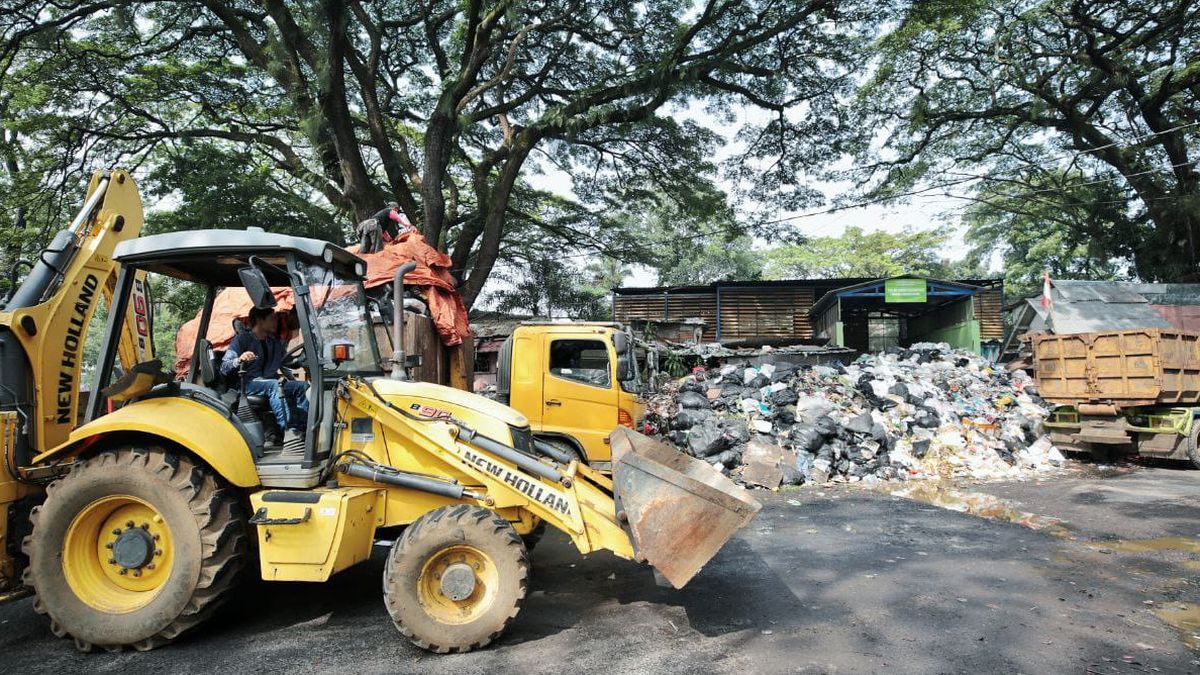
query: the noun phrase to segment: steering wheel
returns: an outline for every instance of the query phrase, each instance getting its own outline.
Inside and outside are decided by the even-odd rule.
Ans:
[[[306,366],[304,351],[305,344],[301,342],[286,353],[282,361],[281,366],[291,370],[295,370]]]

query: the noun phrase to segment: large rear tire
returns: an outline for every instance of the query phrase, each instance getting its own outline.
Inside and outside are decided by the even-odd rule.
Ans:
[[[420,648],[440,653],[465,652],[484,647],[499,636],[516,616],[526,595],[530,569],[527,551],[521,539],[509,522],[488,509],[462,504],[435,509],[416,520],[393,545],[383,575],[384,602],[398,630]]]
[[[77,465],[67,476],[49,486],[44,504],[32,513],[32,534],[24,539],[24,550],[30,559],[26,580],[36,593],[34,609],[50,616],[52,633],[60,637],[71,636],[81,651],[91,651],[95,646],[115,651],[127,645],[143,651],[166,644],[209,617],[226,598],[247,558],[245,522],[232,490],[186,456],[155,447],[110,450]]]
[[[1187,439],[1187,454],[1192,464],[1195,468],[1200,469],[1200,420],[1193,420],[1192,430]]]

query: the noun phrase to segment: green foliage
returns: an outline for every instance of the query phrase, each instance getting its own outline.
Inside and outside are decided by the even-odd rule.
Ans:
[[[754,280],[762,277],[762,255],[753,250],[753,241],[746,228],[739,224],[724,192],[711,183],[698,181],[690,189],[669,193],[658,192],[645,194],[624,204],[615,219],[622,223],[629,241],[644,253],[636,260],[655,270],[658,285],[680,285],[705,284],[722,280]]]
[[[864,277],[876,278],[910,274],[938,278],[943,278],[964,270],[955,268],[940,256],[939,249],[948,241],[945,233],[935,230],[915,230],[907,228],[895,233],[883,231],[866,232],[860,227],[848,227],[841,236],[815,237],[801,244],[778,247],[767,252],[768,262],[765,273],[767,279],[786,279]]]
[[[575,320],[611,320],[611,289],[617,285],[623,273],[611,261],[601,260],[588,265],[583,269],[557,258],[549,257],[537,257],[500,270],[496,274],[500,284],[489,295],[489,300],[499,311],[548,318],[567,318]]]
[[[250,220],[264,227],[341,239],[343,228],[394,198],[429,240],[450,253],[468,306],[478,297],[497,261],[511,261],[530,231],[561,230],[551,238],[569,243],[571,254],[595,250],[629,263],[645,261],[618,229],[628,222],[602,216],[650,193],[684,194],[702,187],[723,172],[737,198],[795,208],[820,199],[801,176],[826,156],[847,115],[840,106],[863,67],[879,10],[872,2],[741,0],[707,3],[547,0],[536,3],[368,0],[353,3],[229,0],[190,3],[126,1],[74,3],[12,0],[0,16],[0,123],[19,135],[6,146],[23,151],[6,179],[29,186],[0,199],[0,209],[17,202],[39,208],[33,228],[15,235],[35,251],[62,204],[74,204],[84,177],[96,166],[143,166],[165,208],[151,220],[155,230],[203,226],[240,227]],[[531,186],[535,172],[554,176],[561,203],[524,219],[547,202]],[[739,132],[739,152],[723,167],[713,161],[729,128]],[[690,109],[711,113],[698,119],[678,112]],[[738,117],[748,105],[767,114]]]
[[[1112,182],[1082,184],[1077,173],[1036,176],[1020,186],[998,185],[981,193],[979,200],[966,211],[963,220],[967,226],[966,241],[973,247],[968,259],[983,264],[998,254],[1003,262],[1006,293],[1013,297],[1033,295],[1040,291],[1042,275],[1047,271],[1054,279],[1090,279],[1095,280],[1128,279],[1132,270],[1135,245],[1147,227],[1131,220],[1125,207],[1126,195]]]
[[[281,184],[278,176],[251,153],[242,148],[209,142],[196,142],[166,151],[142,184],[144,193],[155,200],[147,217],[147,233],[211,228],[224,229],[242,229],[253,226],[272,232],[323,239],[343,244],[346,229],[333,218],[328,209],[320,207],[314,195],[304,199],[297,186]]]
[[[1077,190],[1052,179],[1053,191],[1023,193],[1061,204],[1065,210],[1092,213],[1061,243],[1083,257],[1078,269],[1064,268],[1066,274],[1116,273],[1106,260],[1131,260],[1140,279],[1168,281],[1200,281],[1200,185],[1195,169],[1200,133],[1194,112],[1200,104],[1200,7],[1192,0],[972,0],[901,3],[886,35],[877,42],[878,68],[859,90],[854,110],[858,121],[848,127],[859,160],[844,174],[876,197],[950,186],[991,202],[989,219],[1028,221],[1023,199],[995,199],[997,181],[1022,182],[1035,175],[1069,172],[1079,187],[1109,182],[1110,190]],[[1023,231],[993,228],[991,233],[1007,241],[1006,261],[1031,267],[1048,263],[1045,241],[1022,241]],[[1095,216],[1106,210],[1126,214],[1129,220],[1146,223],[1131,239],[1111,236],[1110,228],[1126,217]],[[1021,261],[1021,251],[1027,251],[1036,259]]]

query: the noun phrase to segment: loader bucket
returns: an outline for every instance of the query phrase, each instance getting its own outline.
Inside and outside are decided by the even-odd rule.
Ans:
[[[610,434],[613,463],[613,490],[617,511],[631,539],[636,557],[651,564],[676,588],[682,588],[720,549],[736,531],[748,523],[762,507],[743,489],[702,461],[688,456],[665,444],[623,427],[619,427]]]

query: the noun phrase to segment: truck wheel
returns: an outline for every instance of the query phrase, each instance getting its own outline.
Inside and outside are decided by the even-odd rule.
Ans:
[[[383,580],[385,605],[398,630],[419,647],[439,653],[466,652],[485,646],[499,636],[516,616],[526,595],[529,576],[529,562],[524,544],[509,522],[488,509],[460,504],[436,509],[417,519],[394,543],[385,566]]]
[[[578,449],[572,443],[557,437],[538,437],[539,440],[553,447],[562,453],[576,460],[581,464],[586,465],[586,461]]]
[[[35,590],[34,611],[49,615],[52,632],[58,637],[72,636],[78,649],[87,652],[96,646],[115,651],[127,645],[145,651],[167,643],[207,618],[227,597],[246,558],[245,524],[233,493],[213,475],[184,456],[154,448],[126,448],[105,452],[74,467],[66,477],[49,485],[44,504],[32,512],[32,533],[24,539],[23,549],[30,559],[25,581]]]
[[[1200,420],[1194,420],[1192,430],[1187,440],[1187,454],[1192,463],[1195,468],[1200,469]]]

